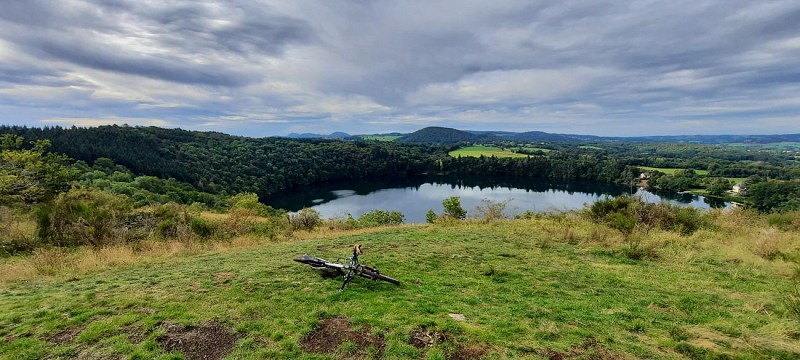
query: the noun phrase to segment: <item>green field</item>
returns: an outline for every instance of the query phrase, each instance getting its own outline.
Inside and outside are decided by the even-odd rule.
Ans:
[[[637,166],[640,169],[647,171],[658,171],[667,174],[671,175],[676,174],[674,173],[679,170],[683,170],[685,169],[671,168],[659,168],[655,167]],[[706,176],[710,173],[709,172],[708,170],[695,170],[696,174],[702,176]]]
[[[537,147],[531,147],[528,146],[521,148],[528,151],[540,151],[546,153],[553,151],[552,149],[541,148]]]
[[[661,231],[650,232],[642,244],[656,255],[649,260],[631,260],[619,253],[624,246],[618,233],[569,214],[528,220],[401,227],[351,235],[327,235],[318,239],[274,242],[265,241],[248,247],[200,251],[177,257],[145,259],[133,264],[0,283],[0,359],[82,358],[181,359],[179,352],[232,359],[331,359],[335,358],[456,359],[484,356],[490,359],[549,358],[621,359],[630,358],[684,359],[689,358],[796,359],[800,352],[800,321],[787,310],[786,296],[790,288],[791,265],[784,258],[764,259],[758,244],[765,239],[779,239],[778,251],[790,254],[798,252],[798,234],[772,230],[766,238],[760,221],[740,212],[729,212],[714,231],[705,230],[688,237]],[[291,259],[306,252],[331,259],[344,257],[352,243],[363,243],[367,251],[361,260],[402,281],[400,286],[358,278],[342,293],[337,279],[325,279]],[[449,314],[464,315],[460,321]]]
[[[467,147],[464,147],[450,152],[449,155],[453,157],[463,156],[476,157],[484,156],[489,157],[493,156],[498,157],[526,157],[529,155],[515,153],[511,151],[495,147],[479,146],[471,146]]]
[[[603,150],[603,148],[602,147],[586,145],[581,145],[583,146],[578,146],[579,149],[583,149],[598,150]]]
[[[383,136],[373,135],[362,135],[361,138],[365,140],[386,141],[393,141],[401,137],[402,136],[397,136],[387,135]]]

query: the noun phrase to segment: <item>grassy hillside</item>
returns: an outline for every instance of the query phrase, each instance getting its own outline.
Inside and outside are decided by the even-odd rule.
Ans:
[[[790,311],[791,278],[800,243],[797,232],[769,228],[764,218],[738,211],[716,214],[715,230],[702,230],[688,237],[654,230],[641,243],[651,255],[647,260],[630,260],[619,252],[625,246],[619,233],[572,214],[513,221],[483,222],[451,222],[439,225],[386,228],[376,232],[312,233],[291,241],[259,241],[173,253],[165,250],[158,256],[145,256],[147,249],[128,249],[139,259],[133,262],[100,261],[96,269],[65,266],[54,276],[37,275],[27,280],[14,280],[9,270],[48,262],[45,256],[7,260],[0,267],[7,278],[0,283],[0,358],[18,359],[59,358],[102,358],[175,359],[181,352],[192,358],[260,359],[265,358],[399,358],[460,359],[484,356],[488,358],[762,358],[795,359],[800,353],[800,321]],[[290,259],[304,253],[330,258],[345,257],[350,243],[363,243],[367,252],[361,260],[402,281],[401,287],[357,278],[345,292],[338,292],[339,280],[325,279]],[[111,259],[124,258],[113,250],[76,252]],[[70,257],[53,255],[49,262]],[[463,315],[463,322],[449,315]]]
[[[470,146],[468,147],[463,147],[456,150],[450,152],[449,155],[453,157],[465,156],[476,157],[484,156],[488,157],[495,156],[501,158],[505,157],[509,157],[516,158],[514,157],[523,158],[528,156],[528,155],[516,153],[510,151],[495,147],[479,146]]]

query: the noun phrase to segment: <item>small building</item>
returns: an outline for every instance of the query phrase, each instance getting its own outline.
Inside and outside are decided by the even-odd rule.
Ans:
[[[643,180],[647,180],[651,177],[652,173],[650,172],[644,172],[640,174],[640,179]]]
[[[732,192],[735,194],[742,195],[742,196],[747,195],[747,188],[742,185],[741,183],[736,183],[732,188]]]

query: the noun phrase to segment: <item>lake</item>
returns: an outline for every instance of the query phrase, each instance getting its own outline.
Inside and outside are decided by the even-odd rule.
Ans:
[[[442,200],[452,196],[461,197],[462,207],[470,213],[486,199],[496,202],[507,201],[506,215],[520,214],[528,210],[535,212],[559,212],[580,209],[599,198],[606,196],[617,196],[630,193],[631,188],[622,185],[585,182],[558,182],[536,179],[457,177],[443,177],[439,176],[386,179],[367,179],[326,183],[295,189],[288,193],[277,195],[265,200],[268,205],[296,212],[305,207],[316,209],[325,218],[344,216],[347,212],[357,218],[367,212],[378,209],[403,212],[407,223],[425,223],[425,213],[430,209],[442,213]],[[634,188],[634,192],[650,202],[666,201],[675,204],[705,208],[729,206],[725,202],[691,194],[657,193]]]

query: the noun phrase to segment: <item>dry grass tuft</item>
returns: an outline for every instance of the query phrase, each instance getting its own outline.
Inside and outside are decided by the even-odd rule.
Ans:
[[[768,260],[774,260],[781,252],[781,236],[777,230],[771,228],[769,229],[761,229],[758,235],[754,240],[752,246],[752,252],[762,258]]]

